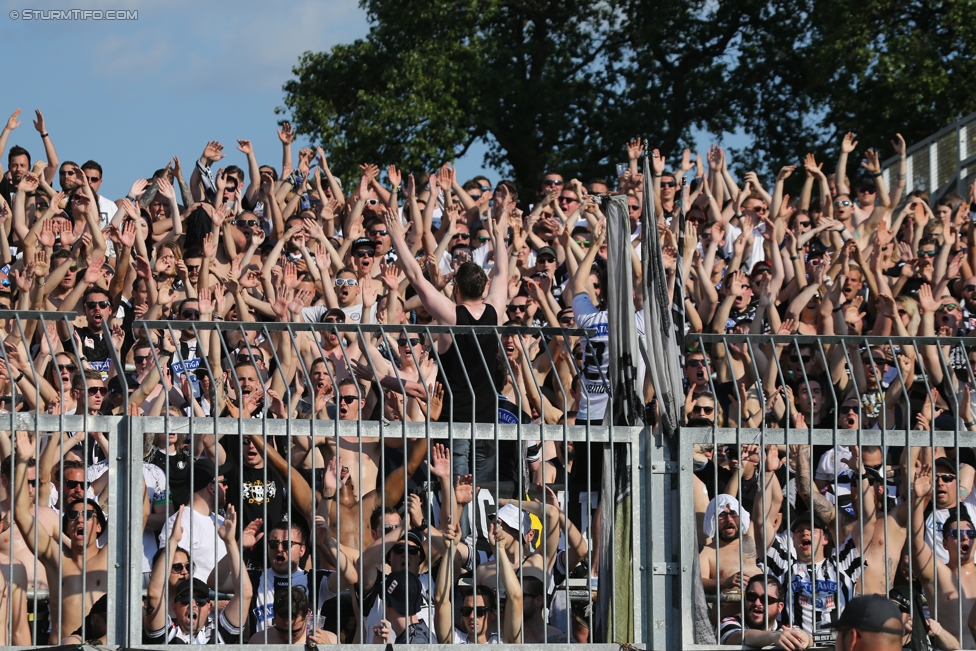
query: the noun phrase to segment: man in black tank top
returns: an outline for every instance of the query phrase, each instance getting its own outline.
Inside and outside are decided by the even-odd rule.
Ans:
[[[463,263],[455,274],[452,300],[439,291],[424,275],[423,271],[412,255],[404,238],[404,228],[396,211],[388,210],[385,217],[388,232],[406,277],[417,293],[424,307],[438,325],[454,325],[497,326],[507,304],[509,256],[505,240],[508,230],[508,213],[515,206],[509,188],[500,184],[496,190],[493,218],[489,218],[487,226],[491,233],[495,261],[486,297],[485,289],[489,284],[489,279],[482,268],[473,263]],[[446,421],[453,417],[454,422],[495,422],[497,416],[495,375],[497,371],[498,339],[495,331],[481,334],[440,335],[437,341],[437,352],[440,357],[440,379],[446,390],[441,420]],[[456,460],[463,447],[456,445],[453,452]]]

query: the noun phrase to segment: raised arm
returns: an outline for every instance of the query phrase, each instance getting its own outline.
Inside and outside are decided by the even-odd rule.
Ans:
[[[246,622],[249,608],[243,608],[243,617],[241,616],[242,604],[250,604],[252,596],[252,588],[248,573],[243,571],[236,537],[237,529],[237,517],[233,505],[228,504],[224,521],[218,530],[218,535],[225,545],[226,549],[226,556],[229,560],[232,581],[235,588],[235,593],[224,609],[224,614],[229,624],[236,628],[242,628]]]
[[[456,305],[452,300],[445,296],[429,281],[423,276],[423,271],[411,253],[409,247],[404,238],[404,229],[396,211],[387,209],[384,216],[386,225],[394,248],[398,256],[398,261],[408,280],[415,289],[426,310],[442,325],[456,325]]]
[[[35,110],[36,117],[33,121],[34,126],[40,135],[45,148],[45,154],[47,158],[47,166],[44,171],[44,176],[48,184],[53,182],[54,176],[59,165],[59,160],[54,146],[49,134],[46,129],[46,125],[43,115],[39,109]]]
[[[843,137],[839,154],[837,166],[835,173],[835,183],[838,195],[843,194],[850,194],[850,189],[846,182],[846,172],[848,155],[856,149],[858,143],[855,139],[855,134],[851,132],[847,132]]]

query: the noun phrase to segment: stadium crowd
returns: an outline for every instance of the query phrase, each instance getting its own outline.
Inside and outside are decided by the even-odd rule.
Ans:
[[[282,167],[259,163],[250,141],[238,140],[235,154],[210,141],[189,170],[175,157],[116,201],[101,195],[102,165],[60,160],[40,110],[34,121],[46,161],[8,141],[20,125],[18,109],[0,132],[7,167],[0,182],[0,309],[78,312],[75,319],[4,321],[0,389],[4,410],[90,416],[129,414],[340,421],[601,424],[608,406],[606,195],[624,195],[628,204],[636,326],[644,332],[641,238],[658,237],[676,312],[683,314],[684,424],[693,427],[976,429],[970,398],[972,352],[951,345],[699,344],[697,333],[916,336],[963,336],[976,327],[976,245],[967,198],[950,195],[931,205],[925,192],[905,192],[905,142],[892,143],[902,159],[886,188],[877,150],[869,148],[855,171],[847,162],[859,143],[846,133],[833,175],[808,154],[802,166],[784,166],[767,190],[755,172],[736,182],[720,146],[701,157],[685,150],[675,163],[633,139],[618,179],[578,179],[545,170],[533,197],[520,197],[513,183],[480,177],[462,182],[448,163],[431,174],[363,163],[359,178],[343,186],[320,148],[292,151],[295,132],[281,124]],[[426,440],[333,436],[193,435],[168,431],[145,439],[144,638],[147,643],[592,642],[592,605],[556,587],[598,576],[603,444],[452,439],[450,447]],[[905,645],[974,648],[976,568],[973,563],[976,457],[970,449],[820,446],[697,446],[695,450],[695,496],[702,581],[722,643],[795,648],[847,639],[841,612],[861,592],[889,595],[903,611]],[[43,433],[3,433],[0,644],[59,643],[105,640],[108,432]],[[383,324],[386,331],[239,329],[208,326],[207,322]],[[594,334],[472,334],[472,325],[589,328]],[[405,324],[459,326],[451,336],[396,329]],[[793,174],[805,176],[799,199],[783,193]],[[41,589],[51,596],[43,609],[26,597]],[[649,419],[654,419],[653,389],[644,387]],[[654,214],[657,229],[642,228],[641,214]],[[647,152],[652,179],[637,166]],[[142,321],[171,321],[169,328],[146,327]],[[656,205],[644,206],[645,184]]]

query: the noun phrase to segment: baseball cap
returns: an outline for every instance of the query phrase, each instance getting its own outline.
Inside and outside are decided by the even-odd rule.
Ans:
[[[863,632],[875,632],[901,636],[905,634],[901,621],[901,612],[898,606],[890,599],[883,595],[872,594],[860,596],[848,601],[840,617],[831,624],[830,628],[853,628]],[[884,625],[891,619],[898,620],[898,628],[888,628]]]
[[[940,467],[945,469],[953,474],[956,474],[956,469],[955,465],[951,460],[946,457],[939,457],[935,459],[934,467],[938,468]]]
[[[228,463],[218,467],[213,460],[205,459],[198,459],[193,461],[193,480],[195,489],[200,490],[208,484],[212,484],[216,477],[226,474],[231,468]]]
[[[808,524],[812,522],[813,527],[825,531],[827,530],[827,525],[819,516],[814,513],[807,511],[796,516],[791,523],[791,531],[795,531],[798,525],[803,524]]]
[[[174,592],[173,598],[175,599],[185,594],[190,593],[209,597],[210,589],[206,582],[198,578],[186,578],[177,583]]]
[[[367,248],[375,252],[376,247],[376,243],[370,239],[366,237],[362,237],[357,239],[353,242],[351,246],[350,251],[354,251],[361,248]]]
[[[542,246],[536,253],[536,259],[544,255],[548,255],[558,260],[555,250],[551,247],[547,246]]]
[[[346,323],[346,314],[342,309],[338,308],[331,308],[323,314],[321,318],[321,322],[326,322],[327,319],[332,318],[336,318],[338,323]]]
[[[766,272],[771,271],[772,267],[770,263],[765,260],[755,262],[750,273],[750,278],[754,277],[760,273],[765,271]]]
[[[520,510],[516,505],[508,504],[499,509],[496,515],[497,519],[503,522],[511,528],[522,532],[523,537],[531,531],[531,520],[528,514]]]
[[[385,584],[385,599],[386,605],[405,615],[413,615],[421,610],[421,596],[422,586],[419,579],[416,575],[405,570],[401,570],[387,574]]]
[[[426,553],[422,538],[416,533],[412,531],[408,531],[405,535],[398,540],[396,544],[389,547],[387,553],[388,556],[393,550],[393,549],[402,544],[413,545],[419,548],[422,561],[426,559]]]

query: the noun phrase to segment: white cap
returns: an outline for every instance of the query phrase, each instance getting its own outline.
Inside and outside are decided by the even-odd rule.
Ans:
[[[508,504],[499,509],[496,515],[497,519],[503,522],[510,527],[517,531],[521,530],[523,537],[531,531],[531,521],[529,515],[521,510],[514,504]]]

